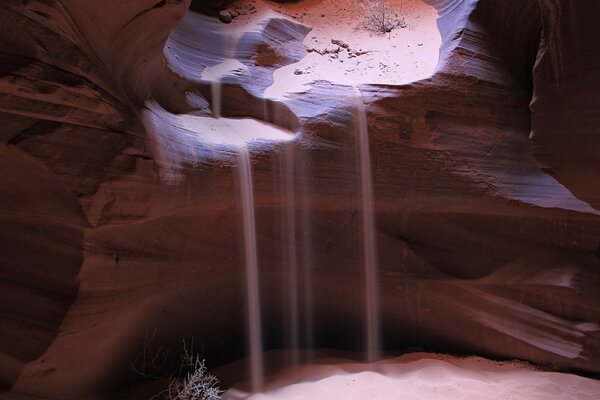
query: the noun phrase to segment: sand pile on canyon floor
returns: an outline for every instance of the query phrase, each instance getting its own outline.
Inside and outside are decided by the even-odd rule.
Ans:
[[[250,395],[240,390],[233,389],[225,393],[224,400],[246,399],[251,400],[473,400],[477,399],[496,400],[528,400],[539,399],[590,400],[597,399],[600,394],[600,381],[569,374],[540,371],[520,362],[494,362],[479,357],[459,358],[446,355],[415,353],[371,364],[363,364],[346,361],[325,361],[302,367],[275,377],[264,392]]]

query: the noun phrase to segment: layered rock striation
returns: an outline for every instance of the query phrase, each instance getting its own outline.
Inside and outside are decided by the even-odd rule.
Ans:
[[[304,59],[311,30],[292,11],[301,14],[302,2],[261,14],[268,6],[258,1],[257,22],[252,28],[229,24],[189,11],[189,1],[145,1],[8,0],[0,4],[0,139],[0,384],[7,397],[56,399],[101,397],[138,378],[140,370],[160,366],[140,365],[140,354],[178,348],[182,339],[194,337],[213,366],[245,356],[244,273],[240,204],[234,159],[217,156],[165,126],[148,125],[147,114],[158,110],[165,115],[210,117],[214,104],[211,85],[201,73],[229,57],[244,67],[222,79],[222,115],[229,118],[252,118],[299,133],[294,144],[252,149],[265,348],[286,347],[287,285],[285,262],[293,245],[304,275],[299,284],[302,322],[314,329],[302,339],[306,346],[361,350],[363,309],[354,89],[328,80],[311,81],[306,90],[275,98],[263,97],[278,70]],[[594,2],[455,0],[429,0],[437,12],[440,38],[439,61],[430,77],[402,85],[360,83],[367,112],[374,184],[383,332],[386,351],[399,351],[408,346],[527,360],[540,365],[589,373],[600,373],[600,236],[597,119],[598,76],[594,22],[600,11]],[[296,222],[294,243],[286,233],[291,214]]]

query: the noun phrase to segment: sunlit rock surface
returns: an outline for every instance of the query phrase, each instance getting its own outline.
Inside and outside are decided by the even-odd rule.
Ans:
[[[251,141],[266,349],[287,346],[285,261],[289,254],[286,184],[293,184],[297,263],[312,275],[299,286],[302,324],[314,329],[301,340],[310,346],[362,350],[363,309],[356,138],[353,123],[356,83],[367,107],[375,199],[384,346],[391,352],[411,346],[525,360],[558,369],[600,373],[600,254],[598,105],[597,28],[600,5],[594,2],[457,0],[404,1],[407,27],[392,30],[395,36],[412,27],[434,35],[423,46],[439,46],[436,64],[414,80],[343,80],[317,73],[312,81],[305,66],[337,62],[340,75],[347,71],[339,56],[358,60],[339,44],[312,46],[311,23],[334,24],[345,15],[341,7],[303,16],[319,1],[285,5],[243,2],[228,6],[245,12],[229,24],[189,11],[189,1],[148,1],[10,0],[0,3],[0,165],[0,387],[9,398],[89,398],[106,395],[140,376],[139,354],[151,337],[149,353],[156,354],[162,346],[178,351],[182,339],[194,337],[212,366],[245,356],[245,332],[241,211],[235,162],[219,149],[205,145],[192,127],[193,141],[178,129],[213,121],[215,79],[219,76],[222,119],[265,124],[286,136],[265,148],[247,135],[241,142]],[[411,8],[437,13],[436,32],[410,12]],[[373,33],[373,47],[388,41],[408,52],[408,43]],[[267,92],[278,82],[299,83],[302,89]]]

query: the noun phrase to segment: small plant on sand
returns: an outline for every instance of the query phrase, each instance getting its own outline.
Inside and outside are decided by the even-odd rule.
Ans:
[[[169,385],[168,392],[166,397],[170,400],[220,400],[222,392],[218,385],[218,379],[214,376],[207,373],[207,369],[205,365],[205,361],[198,356],[185,351],[182,360],[183,369],[188,370],[182,378],[171,378]]]
[[[364,20],[362,26],[366,29],[382,33],[390,32],[393,29],[398,25],[398,15],[391,9],[386,6],[385,0],[352,0],[354,5],[359,12],[364,16]]]
[[[172,371],[169,381],[168,388],[153,396],[148,400],[220,400],[222,391],[219,387],[219,382],[217,378],[207,372],[205,360],[193,351],[193,340],[190,348],[184,340],[183,345],[183,350],[178,371]],[[143,351],[144,357],[138,358],[150,363],[151,368],[145,365],[139,368],[134,368],[134,370],[145,378],[159,378],[154,364],[157,357],[151,357],[147,358],[145,355],[154,336],[153,334],[150,338],[146,337]],[[149,370],[153,374],[148,374]],[[163,350],[161,346],[161,355]]]

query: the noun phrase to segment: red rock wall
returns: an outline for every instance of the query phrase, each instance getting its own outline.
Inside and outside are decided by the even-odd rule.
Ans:
[[[12,393],[51,398],[83,398],[106,393],[136,377],[134,366],[146,336],[153,335],[153,346],[177,347],[183,337],[201,339],[209,362],[218,364],[244,355],[244,301],[240,217],[235,171],[227,165],[184,164],[177,186],[160,180],[155,139],[144,131],[137,119],[144,100],[151,97],[175,113],[190,109],[182,94],[192,88],[209,98],[208,86],[185,80],[168,69],[161,50],[168,34],[183,16],[189,3],[173,1],[37,1],[0,3],[0,122],[0,221],[0,383]],[[361,86],[367,102],[376,198],[385,339],[391,349],[413,344],[445,351],[457,350],[506,358],[516,357],[555,367],[600,372],[598,244],[600,240],[595,129],[598,88],[593,24],[599,8],[591,2],[508,2],[432,1],[440,13],[439,26],[443,41],[440,63],[432,78],[401,87]],[[351,113],[353,106],[348,89],[321,82],[283,105],[301,122],[306,145],[298,145],[293,156],[300,260],[311,268],[313,278],[299,288],[313,304],[314,346],[360,348],[362,311],[356,165]],[[254,180],[267,347],[283,346],[285,276],[281,265],[286,251],[282,238],[286,200],[280,183],[284,154],[268,153],[254,158]],[[242,78],[224,87],[225,114],[262,116],[255,85],[262,85],[276,65],[256,69],[259,79]]]
[[[531,102],[532,118],[532,148],[534,156],[542,168],[568,188],[577,196],[591,204],[597,209],[600,201],[600,186],[591,182],[597,181],[599,163],[597,126],[600,116],[590,105],[598,102],[600,78],[596,72],[600,64],[596,54],[599,33],[595,28],[600,10],[598,3],[576,1],[564,2],[548,0],[544,2],[545,15],[540,47],[533,72],[534,95]]]

